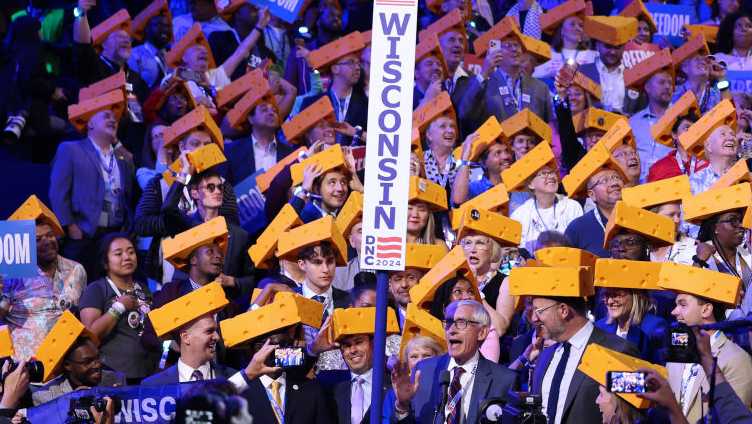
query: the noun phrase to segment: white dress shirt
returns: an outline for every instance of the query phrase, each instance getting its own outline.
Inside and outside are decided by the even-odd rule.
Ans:
[[[624,75],[624,67],[623,63],[612,71],[608,70],[599,58],[595,62],[600,78],[600,83],[602,90],[602,104],[610,111],[616,111],[621,112],[623,108],[625,92]]]
[[[447,369],[450,373],[450,387],[451,385],[451,380],[454,376],[454,368],[458,366],[464,369],[464,372],[460,378],[460,383],[464,391],[462,398],[462,417],[460,422],[465,422],[467,418],[473,391],[475,374],[479,360],[479,354],[477,351],[474,356],[463,364],[459,365],[454,358],[450,358]],[[451,402],[451,398],[448,398],[447,403]],[[445,416],[448,417],[447,411],[445,409]]]
[[[178,359],[177,368],[179,381],[180,383],[196,381],[193,377],[194,370],[198,370],[203,376],[203,380],[212,380],[216,378],[215,374],[210,362],[207,362],[195,369],[186,364],[180,359]],[[238,371],[227,379],[229,382],[234,385],[237,390],[241,392],[247,389],[248,385],[245,379],[242,375],[242,371]]]
[[[253,150],[255,167],[255,171],[264,170],[268,170],[277,163],[277,143],[276,139],[272,140],[268,145],[262,146],[256,138],[252,134],[251,139]]]
[[[279,395],[281,402],[280,408],[284,411],[285,399],[286,381],[286,377],[284,373],[275,380],[280,383],[279,390]],[[271,385],[274,380],[270,377],[266,375],[259,376],[260,381],[268,394],[270,399],[274,399]]]
[[[362,385],[364,398],[363,405],[363,412],[367,411],[370,406],[371,399],[372,387],[373,369],[369,369],[368,371],[363,374],[359,375],[351,372],[351,386],[350,390],[351,400],[351,406],[352,404],[352,400],[355,394],[355,378],[358,377],[362,378],[364,381]]]
[[[330,316],[333,312],[334,307],[333,302],[333,291],[331,285],[324,293],[318,294],[309,288],[309,283],[306,279],[302,286],[302,295],[306,298],[311,299],[315,296],[321,296],[325,298],[324,305],[327,312]]]
[[[560,424],[571,381],[576,371],[594,328],[593,324],[588,320],[583,327],[568,340],[571,345],[569,356],[563,377],[560,382],[554,382],[553,379],[556,369],[563,353],[563,344],[557,348],[547,369],[542,384],[542,402],[544,414],[547,414],[548,395],[553,384],[557,384],[560,388],[557,406],[557,416],[555,422],[550,424]]]

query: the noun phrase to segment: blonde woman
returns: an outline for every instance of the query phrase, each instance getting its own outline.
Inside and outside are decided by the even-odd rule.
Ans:
[[[444,354],[445,350],[434,340],[428,337],[422,336],[417,336],[409,341],[403,353],[402,363],[406,362],[411,373],[417,363],[424,359]]]
[[[642,422],[645,417],[641,411],[630,404],[613,393],[609,392],[604,386],[599,386],[600,393],[596,399],[596,403],[602,414],[602,424],[629,424]]]

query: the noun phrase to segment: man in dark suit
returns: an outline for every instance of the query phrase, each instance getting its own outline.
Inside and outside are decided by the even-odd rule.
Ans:
[[[533,378],[532,392],[542,396],[543,410],[551,424],[565,424],[599,422],[602,418],[595,401],[599,394],[599,384],[577,369],[587,344],[596,343],[611,349],[634,356],[640,355],[637,348],[629,342],[615,335],[608,334],[597,328],[587,318],[587,303],[582,297],[556,297],[537,294],[532,297],[533,314],[531,322],[538,328],[541,336],[559,342],[543,350],[537,362]]]
[[[499,397],[506,398],[515,381],[515,374],[506,368],[487,360],[480,354],[479,349],[489,332],[490,318],[481,303],[471,300],[463,300],[450,303],[445,312],[445,332],[449,346],[447,354],[423,360],[417,364],[413,382],[406,364],[400,364],[392,371],[392,380],[397,401],[394,406],[394,422],[427,424],[435,422],[436,414],[445,418],[439,422],[460,423],[479,423],[480,403],[488,397]],[[448,388],[440,384],[442,373],[450,373],[451,380]],[[442,411],[440,405],[445,394],[447,399],[446,405]]]
[[[458,117],[464,128],[477,128],[489,117],[494,114],[500,123],[523,109],[529,109],[545,121],[549,123],[553,116],[549,91],[546,84],[523,73],[521,67],[521,57],[525,50],[521,39],[511,34],[502,40],[498,49],[489,49],[486,53],[481,73],[471,78],[460,104],[458,112]]]
[[[52,164],[49,194],[52,208],[69,237],[63,247],[63,255],[82,264],[91,278],[95,277],[95,260],[92,254],[102,236],[110,232],[121,231],[129,226],[134,197],[135,170],[132,162],[116,152],[114,146],[117,142],[118,116],[123,106],[122,97],[116,102],[114,98],[93,110],[89,110],[80,116],[71,116],[72,120],[85,119],[86,138],[60,144]],[[86,113],[93,113],[89,118]]]

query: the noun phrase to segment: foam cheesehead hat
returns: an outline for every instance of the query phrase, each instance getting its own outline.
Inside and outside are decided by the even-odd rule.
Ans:
[[[448,115],[456,123],[457,121],[456,114],[449,95],[447,92],[443,91],[430,100],[424,103],[413,112],[412,119],[413,128],[417,128],[422,134],[434,120],[441,116]]]
[[[509,195],[503,182],[498,184],[481,194],[465,202],[458,207],[451,210],[451,226],[453,230],[457,230],[465,213],[473,209],[493,211],[499,211],[505,209],[504,207],[509,201]]]
[[[704,191],[693,196],[686,198],[683,203],[684,220],[698,225],[710,217],[732,211],[739,210],[744,213],[744,218],[742,224],[745,228],[752,228],[752,221],[750,218],[750,205],[752,205],[752,189],[749,182],[746,182],[727,187]]]
[[[467,32],[465,26],[465,22],[461,12],[459,9],[454,9],[434,22],[425,29],[420,31],[418,38],[421,41],[433,34],[439,37],[443,34],[451,30],[459,32],[464,36],[465,40],[467,40]]]
[[[275,252],[279,238],[282,234],[290,229],[303,223],[295,209],[287,202],[280,211],[257,239],[255,244],[248,249],[248,254],[256,268],[265,269],[269,268],[268,260],[274,257]]]
[[[363,207],[364,202],[363,193],[353,190],[350,193],[344,205],[340,209],[335,221],[339,229],[344,237],[347,238],[353,226],[358,222],[362,221]]]
[[[376,307],[352,307],[350,308],[338,308],[334,309],[331,322],[332,340],[338,341],[347,336],[358,335],[373,335],[375,330],[375,323]],[[388,308],[387,313],[386,334],[395,334],[399,333],[399,326],[394,309]]]
[[[497,140],[502,137],[503,133],[502,127],[494,115],[492,115],[474,132],[478,136],[472,143],[469,161],[478,161],[485,151]],[[461,160],[463,146],[459,146],[453,150],[453,155],[456,160]]]
[[[408,202],[424,202],[433,211],[442,211],[447,209],[447,196],[446,191],[443,187],[432,181],[416,176],[410,176],[410,184]]]
[[[680,202],[684,199],[690,197],[691,193],[689,179],[687,175],[683,174],[678,176],[652,182],[641,184],[631,187],[624,187],[622,190],[622,201],[629,206],[640,208],[651,208],[662,204]]]
[[[555,267],[541,266],[526,266],[512,269],[509,276],[510,294],[516,296],[549,297],[567,297],[580,298],[594,295],[593,287],[592,272],[589,267],[577,266],[559,266]]]
[[[573,78],[572,83],[577,86],[584,90],[596,99],[599,100],[602,98],[602,90],[600,85],[590,78],[590,77],[579,71],[576,71]]]
[[[752,168],[752,159],[744,158],[744,157],[740,159],[715,182],[710,188],[710,190],[727,187],[744,182],[752,181],[752,174],[750,171]]]
[[[517,221],[500,214],[486,210],[472,209],[466,211],[461,219],[459,228],[457,234],[457,240],[460,240],[471,233],[481,234],[491,238],[497,242],[502,246],[519,246],[521,239],[522,225]]]
[[[131,30],[131,17],[126,9],[120,9],[120,10],[93,28],[92,28],[90,32],[93,46],[97,49],[101,49],[102,45],[110,35],[116,31],[123,30],[130,34]]]
[[[177,298],[158,308],[151,310],[148,315],[157,336],[161,338],[172,333],[199,318],[216,312],[226,306],[229,302],[225,295],[224,290],[219,282],[215,281],[201,287]]]
[[[593,129],[607,132],[618,120],[626,120],[624,116],[593,107],[591,107],[573,116],[573,125],[574,123],[576,133],[581,133],[586,130]]]
[[[603,144],[612,153],[619,147],[625,144],[629,145],[636,150],[636,142],[629,122],[625,119],[619,119],[614,121],[612,125],[604,135],[599,139],[598,144]]]
[[[591,38],[612,46],[620,46],[624,45],[635,37],[637,33],[638,22],[636,18],[621,16],[587,16],[584,22],[584,30],[587,36]]]
[[[199,130],[207,132],[210,136],[213,142],[223,149],[224,147],[224,140],[221,132],[219,128],[206,107],[202,104],[174,122],[164,130],[164,146],[168,146],[177,143],[191,132]]]
[[[513,163],[510,167],[500,173],[504,184],[509,191],[523,191],[527,190],[526,184],[543,168],[547,166],[552,167],[558,178],[558,169],[555,156],[551,148],[548,143],[541,142],[532,149],[521,158]]]
[[[688,130],[679,136],[679,141],[682,147],[690,154],[699,157],[704,157],[704,143],[709,136],[719,127],[723,125],[727,125],[735,131],[737,122],[736,121],[737,116],[735,107],[730,99],[724,99],[713,107],[711,110],[701,116],[699,120],[693,124]]]
[[[606,376],[609,371],[617,370],[621,371],[634,372],[640,369],[646,368],[654,370],[665,379],[669,378],[666,368],[632,356],[609,349],[596,343],[592,343],[587,345],[577,369],[602,386],[607,386]],[[633,393],[615,393],[620,397],[633,406],[639,409],[646,409],[652,404],[649,400],[639,397]]]
[[[554,33],[563,23],[568,18],[572,16],[578,16],[583,19],[588,16],[593,14],[592,6],[583,0],[570,0],[560,4],[540,16],[540,24],[541,30],[550,35]]]
[[[585,276],[583,277],[585,281],[592,281],[593,277],[595,263],[598,257],[587,251],[582,249],[566,247],[550,247],[537,250],[535,253],[536,264],[531,266],[560,267],[575,267],[584,269]]]
[[[420,61],[433,55],[438,59],[443,70],[445,77],[450,77],[448,67],[440,46],[437,34],[430,34],[424,38],[416,45],[416,54],[415,63],[416,67],[419,65]]]
[[[213,54],[207,39],[202,30],[200,25],[197,21],[191,27],[183,36],[182,38],[172,45],[171,49],[165,54],[165,60],[169,67],[176,68],[182,63],[185,52],[191,47],[195,45],[200,45],[206,49],[208,57],[208,69],[213,69],[217,67]]]
[[[0,358],[10,358],[15,356],[15,352],[11,335],[10,328],[6,325],[2,325],[4,326],[0,326]]]
[[[491,40],[503,40],[510,37],[516,38],[522,46],[523,42],[522,34],[516,21],[513,17],[507,16],[501,20],[488,30],[480,35],[475,40],[473,43],[474,50],[477,57],[482,57],[489,50]]]
[[[186,154],[186,158],[193,168],[196,174],[200,173],[222,163],[226,162],[226,158],[221,148],[218,144],[213,143],[200,147]],[[179,158],[172,163],[168,169],[163,172],[163,179],[169,188],[175,180],[174,175],[178,173],[182,170],[182,160]]]
[[[675,144],[672,134],[672,131],[677,119],[689,113],[693,113],[699,117],[700,115],[696,97],[692,91],[688,90],[675,102],[674,102],[651,128],[651,135],[653,139],[667,147],[674,148]]]
[[[275,294],[273,302],[254,310],[249,311],[231,318],[220,321],[219,325],[225,346],[232,347],[258,338],[266,334],[295,325],[301,324],[316,328],[320,327],[324,309],[324,305],[314,300],[306,298],[298,294],[289,292],[280,292]]]
[[[202,246],[215,245],[219,246],[223,253],[226,253],[228,236],[227,224],[224,217],[219,216],[188,230],[178,234],[175,237],[163,239],[162,244],[163,258],[179,269],[185,269],[189,263],[189,258],[195,250]]]
[[[236,129],[244,129],[250,125],[247,120],[249,114],[251,114],[258,105],[263,102],[268,103],[279,113],[279,109],[267,79],[263,75],[263,73],[256,73],[253,79],[252,88],[245,92],[243,95],[228,112],[226,116],[229,124]]]
[[[427,337],[433,340],[446,350],[447,344],[444,328],[442,322],[427,311],[420,309],[414,302],[407,305],[400,344],[399,356],[400,360],[403,358],[405,350],[410,341],[418,336]]]
[[[337,169],[344,169],[349,175],[350,171],[347,167],[343,151],[338,143],[318,153],[314,154],[299,162],[292,165],[290,169],[293,187],[303,182],[304,170],[309,165],[317,165],[322,168],[322,175]]]
[[[98,81],[88,86],[84,87],[79,90],[79,102],[100,96],[114,90],[118,90],[122,91],[124,96],[127,96],[126,87],[127,82],[125,71],[119,71],[119,72]]]
[[[426,0],[426,6],[430,11],[436,15],[440,15],[444,12],[440,9],[446,0]],[[472,10],[470,0],[463,0],[464,6],[460,6],[452,10],[460,11],[469,16]]]
[[[133,19],[131,27],[131,35],[138,40],[143,40],[145,36],[145,30],[150,20],[155,17],[160,15],[165,17],[169,28],[169,41],[172,41],[174,36],[172,30],[172,15],[169,7],[168,0],[154,0]]]
[[[11,214],[8,220],[32,220],[39,224],[43,223],[50,225],[50,226],[57,237],[63,237],[65,233],[57,217],[44,203],[40,201],[36,195],[31,195],[22,205]]]
[[[324,242],[329,242],[333,248],[337,265],[344,266],[347,262],[347,244],[332,216],[326,216],[322,218],[288,230],[281,234],[277,242],[277,256],[280,258],[296,261],[298,253],[302,250],[308,247],[318,245]]]
[[[658,283],[661,266],[661,263],[647,261],[625,260],[600,258],[596,260],[594,271],[594,286],[598,287],[615,288],[646,290],[659,290]]]
[[[646,238],[651,245],[655,247],[659,247],[671,245],[676,241],[676,226],[671,218],[642,209],[638,207],[630,206],[623,201],[618,201],[613,211],[605,228],[604,249],[608,249],[609,242],[622,231],[638,234]]]
[[[260,68],[256,68],[217,91],[216,102],[218,108],[224,110],[231,108],[243,95],[252,90],[257,91],[263,94],[267,91],[266,87],[269,86],[268,82],[264,74],[264,70]]]
[[[685,293],[730,306],[735,307],[741,299],[742,281],[736,276],[702,268],[670,262],[663,262],[661,267],[658,284],[660,288],[680,293]]]
[[[447,253],[445,247],[437,244],[407,243],[406,248],[406,259],[405,268],[419,269],[425,272],[436,266]]]
[[[70,311],[65,310],[52,328],[47,334],[38,347],[33,357],[43,364],[43,382],[47,382],[61,372],[61,366],[65,357],[79,337],[85,337],[91,339],[96,345],[100,344],[98,338],[85,327]]]
[[[523,131],[527,131],[531,133],[542,142],[551,143],[552,133],[551,127],[536,114],[527,107],[521,111],[516,113],[502,122],[501,123],[504,139],[509,142],[517,135]]]
[[[689,38],[694,37],[697,35],[703,35],[708,43],[716,43],[718,34],[719,26],[714,25],[710,25],[694,24],[696,25],[685,24],[683,28],[689,32]]]
[[[647,22],[648,25],[653,33],[657,32],[657,26],[651,14],[647,9],[644,4],[641,0],[633,0],[618,14],[626,17],[631,17]]]
[[[326,70],[338,60],[343,57],[350,54],[358,54],[365,46],[361,32],[355,31],[328,43],[316,50],[310,52],[307,58],[308,64],[314,69],[321,71]]]
[[[611,169],[616,171],[621,176],[624,181],[627,181],[626,173],[622,166],[614,160],[609,150],[604,143],[599,142],[571,169],[569,174],[562,178],[562,183],[569,197],[573,197],[581,193],[587,186],[588,180],[602,170],[607,169]]]
[[[461,246],[455,246],[449,253],[445,254],[435,266],[419,280],[418,284],[414,286],[410,289],[410,296],[411,302],[415,303],[418,307],[425,309],[428,307],[428,303],[432,301],[436,292],[441,285],[450,279],[456,277],[459,273],[466,279],[470,281],[472,286],[477,290],[477,280],[474,275],[467,260],[464,250]],[[477,296],[479,300],[479,293]]]
[[[263,173],[256,176],[256,182],[257,186],[262,193],[267,191],[273,181],[282,170],[290,166],[308,153],[308,148],[305,146],[301,146],[281,160],[278,161],[271,167]]]
[[[673,64],[676,69],[680,69],[682,64],[687,60],[695,55],[707,56],[710,52],[705,38],[702,34],[698,34],[681,45],[672,52],[672,58]]]
[[[659,51],[630,68],[626,69],[624,73],[624,79],[625,87],[641,90],[648,79],[659,72],[667,72],[671,75],[672,83],[674,79],[674,70],[673,61],[669,49],[664,49]]]
[[[79,103],[68,106],[68,114],[69,120],[74,127],[81,133],[85,132],[88,122],[93,116],[99,112],[106,110],[112,110],[115,115],[118,122],[126,106],[125,98],[122,90],[114,90],[99,96],[81,101]]]
[[[282,129],[286,139],[291,143],[298,144],[302,141],[306,133],[320,122],[324,121],[335,122],[336,118],[332,104],[329,96],[323,96],[301,111],[291,119],[282,125]]]

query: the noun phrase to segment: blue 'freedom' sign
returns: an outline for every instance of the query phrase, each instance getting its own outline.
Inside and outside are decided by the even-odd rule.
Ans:
[[[678,46],[683,42],[682,35],[682,30],[685,24],[695,24],[697,19],[696,14],[691,6],[653,3],[646,3],[645,6],[652,16],[656,24],[657,28],[656,37],[666,37],[674,46]]]
[[[0,221],[0,277],[5,278],[22,278],[35,276],[37,272],[36,243],[36,226],[33,220],[15,220],[11,221]]]
[[[310,0],[250,0],[251,3],[259,7],[268,7],[270,13],[289,23],[293,23],[299,15],[301,8]]]

